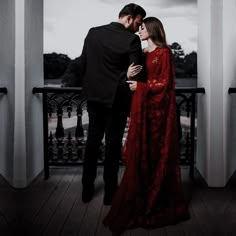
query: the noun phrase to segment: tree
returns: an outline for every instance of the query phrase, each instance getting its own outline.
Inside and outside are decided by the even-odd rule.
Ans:
[[[66,71],[62,77],[62,81],[63,87],[78,87],[82,86],[82,78],[80,70],[79,72],[79,67],[80,57],[78,57],[73,60],[71,60],[70,64],[68,66]]]
[[[185,57],[184,51],[179,43],[175,42],[171,44],[170,47],[174,56],[175,72],[176,77],[183,77],[185,72],[184,71],[184,55]]]
[[[194,51],[192,52],[191,53],[186,55],[184,59],[184,69],[186,74],[191,77],[197,75],[197,53]]]
[[[170,47],[174,56],[175,59],[183,59],[185,54],[184,55],[184,51],[179,43],[175,42],[171,44]]]
[[[63,54],[58,54],[54,52],[52,52],[54,53],[44,54],[44,78],[47,79],[55,79],[61,77],[65,72],[71,60],[67,55]]]

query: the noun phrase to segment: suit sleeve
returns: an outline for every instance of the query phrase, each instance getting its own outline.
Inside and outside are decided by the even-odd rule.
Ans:
[[[134,38],[131,42],[130,47],[130,51],[129,62],[130,64],[134,63],[136,65],[144,65],[145,63],[143,61],[143,56],[141,44],[140,39],[136,34]],[[146,76],[144,68],[137,76],[135,76],[134,80],[145,82],[146,80]]]
[[[91,29],[90,29],[84,41],[84,43],[81,55],[80,56],[78,59],[78,66],[80,73],[81,77],[83,78],[86,68],[87,62],[86,51],[88,38],[90,33]]]
[[[130,64],[133,63],[137,65],[143,64],[142,63],[142,52],[141,43],[139,37],[137,35],[133,35],[135,36],[133,40],[131,41],[130,46],[130,51],[129,60]]]

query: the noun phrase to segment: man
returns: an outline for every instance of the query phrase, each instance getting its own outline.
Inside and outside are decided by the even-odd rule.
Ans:
[[[105,150],[104,171],[103,175],[105,186],[104,205],[110,205],[118,184],[118,180],[119,160],[121,156],[122,139],[129,111],[131,92],[128,87],[126,74],[130,63],[138,64],[142,64],[142,52],[140,39],[136,34],[141,23],[146,14],[145,10],[141,7],[132,3],[127,5],[120,11],[118,22],[113,22],[107,25],[91,28],[86,36],[82,53],[80,57],[79,66],[82,75],[84,92],[87,102],[87,107],[89,118],[88,134],[85,151],[82,181],[83,188],[82,197],[82,201],[86,203],[92,199],[94,192],[94,182],[96,177],[97,165],[97,160],[99,156],[101,143],[105,133]]]

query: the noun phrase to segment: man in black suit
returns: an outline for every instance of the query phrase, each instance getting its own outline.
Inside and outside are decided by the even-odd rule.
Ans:
[[[127,83],[127,71],[130,64],[142,64],[142,52],[140,38],[135,34],[138,30],[146,13],[144,9],[138,5],[132,3],[127,5],[120,11],[118,22],[113,22],[107,25],[91,28],[86,36],[81,56],[79,62],[79,67],[81,71],[83,82],[83,88],[87,103],[87,107],[89,118],[88,134],[85,151],[82,181],[83,186],[82,199],[84,203],[88,202],[92,199],[94,192],[94,182],[96,177],[97,165],[97,160],[99,156],[101,143],[105,133],[105,149],[104,172],[103,174],[105,186],[104,205],[110,205],[118,184],[118,180],[119,160],[121,156],[122,139],[129,111],[131,96],[131,92]]]

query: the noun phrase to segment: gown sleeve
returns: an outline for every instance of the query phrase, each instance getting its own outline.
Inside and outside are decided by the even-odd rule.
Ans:
[[[172,72],[174,71],[173,66],[173,62],[171,50],[167,48],[163,50],[162,49],[162,53],[158,55],[153,59],[152,63],[153,63],[157,64],[153,72],[146,85],[148,92],[149,93],[154,94],[165,93],[172,84],[173,78],[174,73]]]

